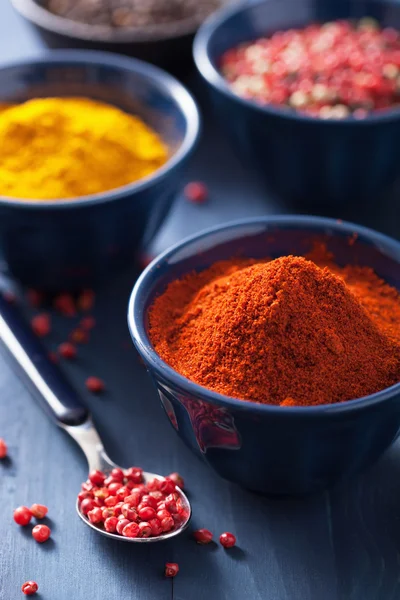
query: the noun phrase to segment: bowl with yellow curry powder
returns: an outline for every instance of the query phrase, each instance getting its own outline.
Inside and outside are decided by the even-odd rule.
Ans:
[[[145,63],[110,54],[82,51],[59,51],[43,58],[3,66],[0,71],[0,245],[12,275],[27,285],[49,290],[71,289],[94,284],[114,273],[127,262],[132,263],[140,248],[152,239],[167,215],[180,182],[180,174],[197,141],[199,129],[199,114],[192,97],[180,83],[163,71]]]
[[[169,420],[186,444],[221,476],[255,491],[270,494],[304,494],[325,489],[337,482],[354,477],[361,470],[374,462],[397,437],[400,430],[400,243],[364,227],[323,218],[290,216],[245,220],[214,228],[184,241],[156,259],[140,277],[131,295],[128,317],[132,338],[152,377]]]

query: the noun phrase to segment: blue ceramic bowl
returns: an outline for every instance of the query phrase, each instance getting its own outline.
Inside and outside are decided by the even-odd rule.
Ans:
[[[164,291],[168,283],[190,271],[204,269],[216,261],[239,255],[247,257],[276,257],[293,253],[303,254],[309,250],[315,240],[325,236],[327,245],[340,264],[357,264],[370,266],[389,283],[400,290],[400,243],[366,228],[323,218],[288,216],[245,220],[207,230],[178,244],[153,261],[137,281],[130,300],[128,318],[132,338],[157,388],[166,413],[174,428],[187,445],[222,477],[249,489],[268,494],[303,494],[325,489],[338,481],[350,478],[375,461],[395,440],[400,430],[400,383],[375,394],[338,404],[308,407],[283,407],[258,404],[227,397],[195,384],[172,369],[155,353],[148,335],[148,310],[155,297]],[[352,237],[354,232],[358,234],[356,243]]]
[[[199,133],[199,113],[191,96],[181,84],[162,70],[142,62],[112,54],[83,51],[61,51],[39,58],[0,67],[0,102],[20,102],[34,97],[59,96],[85,96],[116,105],[126,111],[136,114],[157,132],[169,148],[170,158],[166,164],[150,176],[135,183],[106,192],[74,199],[46,201],[22,200],[0,196],[0,246],[12,275],[27,285],[49,290],[72,289],[94,284],[109,277],[122,265],[133,260],[139,248],[150,241],[164,220],[172,204],[180,179],[181,173],[196,143]]]
[[[201,27],[194,41],[194,55],[197,68],[208,84],[213,104],[219,120],[233,140],[233,145],[267,182],[270,191],[295,206],[312,208],[312,212],[332,211],[350,204],[375,203],[378,198],[390,190],[400,173],[400,109],[375,114],[363,120],[351,118],[327,121],[303,115],[290,110],[258,105],[254,102],[241,98],[232,92],[219,72],[219,60],[224,51],[246,41],[270,34],[278,30],[304,26],[313,22],[324,22],[341,18],[375,17],[383,24],[400,28],[400,4],[395,0],[378,1],[338,0],[265,0],[260,3],[251,3],[217,14]]]

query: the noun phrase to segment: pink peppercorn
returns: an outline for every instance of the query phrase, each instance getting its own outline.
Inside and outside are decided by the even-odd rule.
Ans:
[[[158,501],[155,497],[150,494],[145,494],[141,496],[141,501],[140,503],[141,507],[148,506],[152,508],[156,509]],[[163,499],[163,494],[160,492],[153,492],[160,495],[160,500]]]
[[[76,358],[77,352],[76,348],[72,343],[68,342],[63,342],[65,343],[60,344],[58,348],[58,351],[61,357],[66,359],[68,360],[72,360]]]
[[[160,482],[160,491],[168,495],[176,491],[176,486],[174,482],[170,479],[166,478]]]
[[[117,517],[113,516],[106,518],[104,522],[104,527],[107,532],[111,533],[115,533],[116,531],[117,525],[119,521],[118,521]]]
[[[51,325],[50,316],[45,313],[34,316],[31,321],[31,325],[34,332],[38,337],[45,337],[50,334],[51,329]]]
[[[163,531],[160,520],[157,518],[149,521],[149,524],[151,528],[152,534],[153,536],[157,536],[161,534]]]
[[[193,536],[197,543],[202,545],[210,543],[212,540],[213,536],[212,532],[206,529],[200,529],[193,532]]]
[[[138,524],[134,522],[131,522],[124,527],[122,533],[123,536],[131,538],[135,538],[139,536],[140,532],[140,529]]]
[[[21,590],[25,595],[34,595],[38,590],[38,584],[34,581],[27,581],[22,585]]]
[[[177,486],[182,490],[184,489],[184,480],[180,474],[176,472],[172,473],[168,476],[168,479],[172,480],[175,484]]]
[[[116,480],[120,482],[123,482],[124,478],[124,473],[122,469],[118,468],[113,468],[110,474],[111,478],[112,477]]]
[[[174,577],[178,574],[179,570],[179,565],[176,563],[166,563],[165,568],[165,576],[168,577]]]
[[[148,521],[152,519],[156,518],[156,512],[153,507],[148,506],[144,506],[138,510],[139,517],[144,521]]]
[[[161,520],[161,527],[163,531],[163,532],[167,532],[173,529],[175,525],[175,522],[171,516],[171,515],[162,519]]]
[[[95,318],[92,316],[86,316],[81,319],[80,323],[80,327],[85,330],[88,331],[94,328],[96,324]]]
[[[190,182],[185,186],[184,190],[184,194],[187,199],[191,202],[198,204],[202,204],[207,200],[208,196],[208,190],[205,184],[201,182]]]
[[[87,515],[91,523],[96,524],[100,523],[102,520],[102,510],[100,507],[96,507],[87,513]]]
[[[219,539],[221,544],[224,548],[229,548],[233,547],[236,543],[236,538],[232,533],[226,532],[221,534]]]
[[[102,471],[98,470],[93,470],[89,475],[89,479],[92,484],[97,486],[101,486],[104,482],[106,477],[105,478],[105,474]]]
[[[33,528],[32,533],[32,535],[35,540],[39,543],[43,543],[47,541],[51,535],[51,531],[49,527],[45,525],[37,525]]]
[[[138,467],[132,467],[128,469],[127,469],[124,474],[127,479],[134,482],[135,483],[139,484],[143,482],[143,469],[142,469]]]
[[[149,523],[144,521],[143,521],[139,523],[139,533],[140,537],[147,538],[151,536],[152,534],[152,529]]]
[[[128,519],[122,518],[124,519],[119,519],[117,524],[116,529],[117,533],[121,535],[123,534],[123,531],[126,525],[130,524],[130,522]]]
[[[104,383],[100,378],[92,376],[91,376],[86,379],[86,380],[85,384],[88,390],[93,393],[95,394],[99,394],[103,392],[105,388],[105,384]]]
[[[76,315],[76,308],[75,303],[73,297],[69,294],[59,294],[54,300],[54,306],[55,310],[59,312],[62,315],[68,317],[72,317]]]
[[[32,514],[29,508],[25,506],[21,506],[14,510],[13,516],[14,520],[18,525],[25,526],[29,524],[32,518]]]
[[[70,333],[69,337],[71,342],[78,344],[84,344],[88,343],[89,339],[89,335],[87,331],[82,329],[76,328]]]
[[[93,290],[87,289],[81,293],[81,294],[78,299],[78,302],[77,302],[79,310],[83,311],[84,312],[89,311],[93,308],[95,300],[95,294]]]
[[[121,509],[122,515],[130,521],[137,521],[138,519],[138,514],[135,508],[129,504],[128,503],[124,503]]]
[[[384,110],[397,105],[399,101],[398,91],[400,70],[399,52],[400,48],[399,32],[392,30],[389,34],[376,23],[362,19],[357,23],[339,21],[297,29],[276,32],[269,38],[262,38],[229,50],[221,57],[221,70],[233,92],[244,98],[263,104],[282,105],[322,119],[343,119],[361,110]]]
[[[0,438],[0,459],[4,459],[7,455],[8,452],[8,448],[6,443],[4,439]]]
[[[177,499],[175,495],[176,494],[169,494],[165,499],[165,509],[171,513],[175,513],[178,512]]]
[[[38,504],[33,504],[30,509],[31,512],[33,516],[37,519],[42,519],[46,516],[48,512],[48,508],[44,505]]]
[[[86,515],[95,508],[96,505],[95,504],[93,500],[94,499],[88,498],[83,500],[82,501],[80,505],[80,509],[83,514]]]
[[[110,495],[109,497],[105,498],[104,503],[106,507],[114,507],[118,503],[118,499],[116,496]]]

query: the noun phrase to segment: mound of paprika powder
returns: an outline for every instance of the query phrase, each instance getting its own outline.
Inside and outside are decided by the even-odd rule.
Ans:
[[[357,398],[379,391],[400,381],[400,294],[383,281],[369,268],[349,266],[342,268],[335,265],[327,253],[317,252],[316,259],[319,265],[303,257],[289,256],[262,262],[238,259],[216,263],[204,272],[188,274],[180,280],[171,283],[150,309],[150,336],[156,352],[180,374],[205,387],[228,396],[256,402],[287,406],[335,403]]]

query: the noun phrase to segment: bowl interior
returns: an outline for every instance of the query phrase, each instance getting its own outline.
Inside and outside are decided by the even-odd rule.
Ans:
[[[137,115],[158,133],[168,148],[170,157],[177,153],[187,139],[188,130],[192,128],[191,144],[197,134],[197,112],[191,97],[181,85],[170,76],[155,68],[140,62],[121,58],[110,58],[105,54],[65,52],[67,53],[54,53],[52,58],[8,66],[0,69],[0,102],[9,103],[19,103],[35,97],[66,96],[82,96],[105,102],[116,106],[127,112]],[[115,61],[121,61],[121,66],[116,66]]]
[[[264,0],[254,5],[248,5],[215,18],[206,25],[202,32],[206,41],[205,51],[214,68],[218,71],[220,57],[227,50],[243,42],[249,41],[259,37],[272,34],[276,31],[305,26],[314,22],[324,22],[340,19],[357,19],[367,16],[375,18],[384,26],[400,27],[400,4],[394,1],[358,0],[325,0],[321,2],[310,0]]]
[[[287,254],[303,255],[312,249],[316,242],[324,241],[339,265],[354,264],[373,267],[377,274],[400,291],[400,243],[370,230],[350,224],[344,224],[328,219],[304,217],[280,217],[238,223],[211,230],[177,246],[163,255],[147,269],[136,284],[131,300],[129,319],[134,338],[141,351],[153,366],[161,367],[166,377],[168,372],[177,376],[154,352],[148,334],[148,310],[157,295],[161,294],[170,282],[193,270],[202,270],[217,261],[239,256],[257,258],[269,257],[274,258]],[[186,378],[178,376],[182,385]]]
[[[192,36],[210,12],[204,14],[199,11],[196,15],[180,20],[137,27],[110,27],[105,25],[86,23],[53,13],[49,11],[44,0],[12,0],[17,9],[28,18],[41,27],[65,35],[91,41],[103,41],[109,43],[128,43],[155,42],[188,36]],[[218,0],[215,10],[231,4],[238,0]]]

